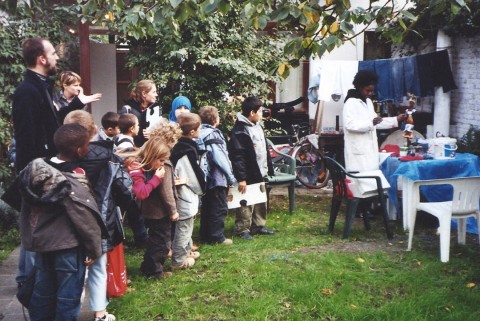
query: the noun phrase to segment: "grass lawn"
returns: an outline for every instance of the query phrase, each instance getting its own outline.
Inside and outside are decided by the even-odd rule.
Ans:
[[[274,236],[257,236],[252,242],[234,238],[234,245],[200,245],[201,257],[191,269],[175,272],[172,277],[158,281],[146,279],[139,272],[143,251],[132,247],[130,236],[127,242],[127,266],[131,284],[125,296],[112,300],[109,309],[120,320],[343,320],[480,320],[480,260],[477,236],[468,236],[466,246],[457,246],[453,231],[450,263],[442,264],[439,258],[439,243],[434,227],[417,228],[412,252],[406,252],[406,236],[401,229],[400,222],[395,223],[395,239],[387,241],[381,219],[374,220],[371,231],[366,232],[360,219],[354,224],[351,240],[341,240],[344,215],[339,218],[333,235],[326,233],[330,197],[297,196],[297,209],[294,215],[288,215],[288,203],[281,197],[274,198],[266,227],[278,231]],[[226,224],[226,236],[232,236],[235,215],[229,213]],[[198,234],[198,219],[194,235],[194,242]],[[168,260],[165,268],[171,268]]]
[[[18,229],[14,228],[8,230],[1,228],[0,229],[0,264],[4,261],[19,244],[20,242],[20,235]]]

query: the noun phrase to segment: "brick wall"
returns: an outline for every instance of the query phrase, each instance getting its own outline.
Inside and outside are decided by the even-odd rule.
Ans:
[[[453,39],[453,47],[450,51],[452,63],[452,70],[458,89],[452,91],[451,98],[451,121],[450,136],[459,138],[473,125],[480,128],[480,35],[472,38],[467,38],[463,37]]]

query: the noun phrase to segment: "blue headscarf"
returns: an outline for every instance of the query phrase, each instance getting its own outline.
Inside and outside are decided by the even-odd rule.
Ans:
[[[191,103],[189,99],[187,97],[183,96],[178,96],[173,100],[171,108],[171,111],[169,115],[169,120],[173,122],[176,122],[177,119],[175,113],[176,109],[177,109],[182,106],[184,106],[188,108],[191,112]]]

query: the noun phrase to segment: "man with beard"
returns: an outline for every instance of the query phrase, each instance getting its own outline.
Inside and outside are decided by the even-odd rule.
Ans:
[[[58,120],[57,110],[53,103],[52,94],[54,84],[54,80],[48,77],[55,75],[57,70],[56,65],[59,58],[51,42],[45,39],[39,38],[31,38],[26,40],[23,46],[23,55],[27,69],[24,75],[24,79],[16,89],[13,97],[12,112],[14,132],[17,152],[15,162],[15,167],[17,174],[32,160],[39,157],[52,157],[57,154],[53,141],[53,135],[62,123]]]
[[[16,89],[13,96],[12,113],[16,150],[15,169],[17,174],[30,162],[35,158],[44,157],[51,158],[57,154],[53,139],[54,134],[61,124],[58,118],[57,110],[53,103],[52,95],[54,80],[47,78],[56,74],[56,65],[59,57],[50,41],[40,38],[30,38],[23,44],[23,55],[27,69],[24,75],[24,79]],[[35,262],[35,253],[24,250],[22,245],[19,260],[19,268],[16,279],[19,286],[23,283],[32,269]]]

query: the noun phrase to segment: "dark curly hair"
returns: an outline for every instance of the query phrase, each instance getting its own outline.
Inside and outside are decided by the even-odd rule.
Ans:
[[[374,71],[370,70],[360,70],[355,76],[353,82],[354,87],[357,89],[371,85],[376,85],[378,81],[378,77],[376,73]]]

